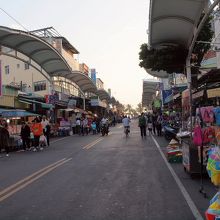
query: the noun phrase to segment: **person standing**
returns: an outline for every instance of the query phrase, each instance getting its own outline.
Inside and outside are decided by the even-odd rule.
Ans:
[[[6,156],[7,158],[9,155],[9,139],[10,135],[9,135],[7,122],[4,120],[3,120],[0,126],[0,152],[1,154],[1,149],[4,148],[5,148]]]
[[[155,136],[156,134],[156,129],[157,119],[157,115],[154,113],[153,113],[152,118],[153,132]]]
[[[83,132],[82,134],[84,137],[85,132],[87,136],[88,134],[88,119],[85,117],[82,122],[82,125],[83,129],[82,127]]]
[[[79,134],[80,136],[81,132],[81,122],[80,118],[77,118],[76,121],[76,134]]]
[[[144,136],[146,139],[146,119],[143,112],[142,114],[141,112],[141,116],[139,118],[139,125],[142,139]]]
[[[157,120],[156,129],[157,127],[157,132],[158,136],[162,136],[162,120],[163,120],[161,115],[158,115]]]
[[[36,151],[39,146],[39,140],[41,135],[43,135],[43,128],[41,122],[38,122],[40,121],[36,118],[33,123],[32,127],[32,131],[34,136],[34,151]]]
[[[22,122],[21,132],[20,136],[21,134],[21,137],[23,145],[23,150],[26,150],[26,146],[29,150],[30,148],[30,135],[31,131],[29,125],[24,122]]]
[[[50,126],[49,122],[46,118],[46,116],[43,116],[41,123],[43,129],[43,133],[46,138],[47,142],[47,146],[51,145],[50,144],[49,140],[50,138]]]

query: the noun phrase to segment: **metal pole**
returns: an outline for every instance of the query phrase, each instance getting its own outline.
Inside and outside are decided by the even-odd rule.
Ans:
[[[191,64],[189,56],[188,59],[186,61],[186,65],[187,77],[187,81],[189,92],[189,103],[190,119],[190,124],[191,140],[192,142],[192,133],[193,129],[192,116],[192,87],[191,72]]]
[[[83,98],[83,110],[86,110],[85,105],[85,95]]]

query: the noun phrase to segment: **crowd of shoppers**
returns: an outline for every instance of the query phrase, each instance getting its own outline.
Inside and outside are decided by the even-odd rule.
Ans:
[[[146,138],[147,134],[147,129],[149,134],[153,134],[155,135],[162,136],[162,127],[163,119],[162,114],[157,113],[141,113],[140,117],[139,118],[138,125],[140,128],[140,133],[142,138]]]
[[[32,122],[27,122],[23,121],[21,126],[21,130],[20,134],[22,142],[22,149],[23,151],[30,150],[36,151],[41,150],[46,146],[50,146],[50,124],[48,120],[47,121],[46,116],[41,117],[37,116]],[[8,127],[6,120],[1,120],[0,123],[0,157],[2,151],[5,150],[7,158],[9,156],[10,138]]]

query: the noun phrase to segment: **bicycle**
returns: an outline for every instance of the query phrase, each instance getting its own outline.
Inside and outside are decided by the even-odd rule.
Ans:
[[[130,133],[129,126],[125,126],[125,131],[126,139],[129,135],[129,131]]]

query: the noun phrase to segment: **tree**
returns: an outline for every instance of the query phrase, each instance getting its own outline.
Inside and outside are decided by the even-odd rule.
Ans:
[[[125,110],[130,116],[132,113],[132,106],[129,104],[127,104],[125,108]]]
[[[142,105],[142,103],[138,103],[136,110],[137,113],[140,114],[144,111],[144,109]]]
[[[195,59],[191,61],[194,62],[196,66],[200,66],[201,62],[203,59],[204,54],[210,49],[211,45],[212,44],[206,43],[202,43],[198,41],[202,41],[211,42],[212,37],[213,39],[214,32],[212,31],[212,27],[211,22],[213,18],[214,17],[210,16],[209,17],[206,21],[202,29],[199,34],[198,38],[197,36],[197,41],[193,50],[193,52]],[[205,14],[203,14],[200,20],[201,20],[204,15]]]

